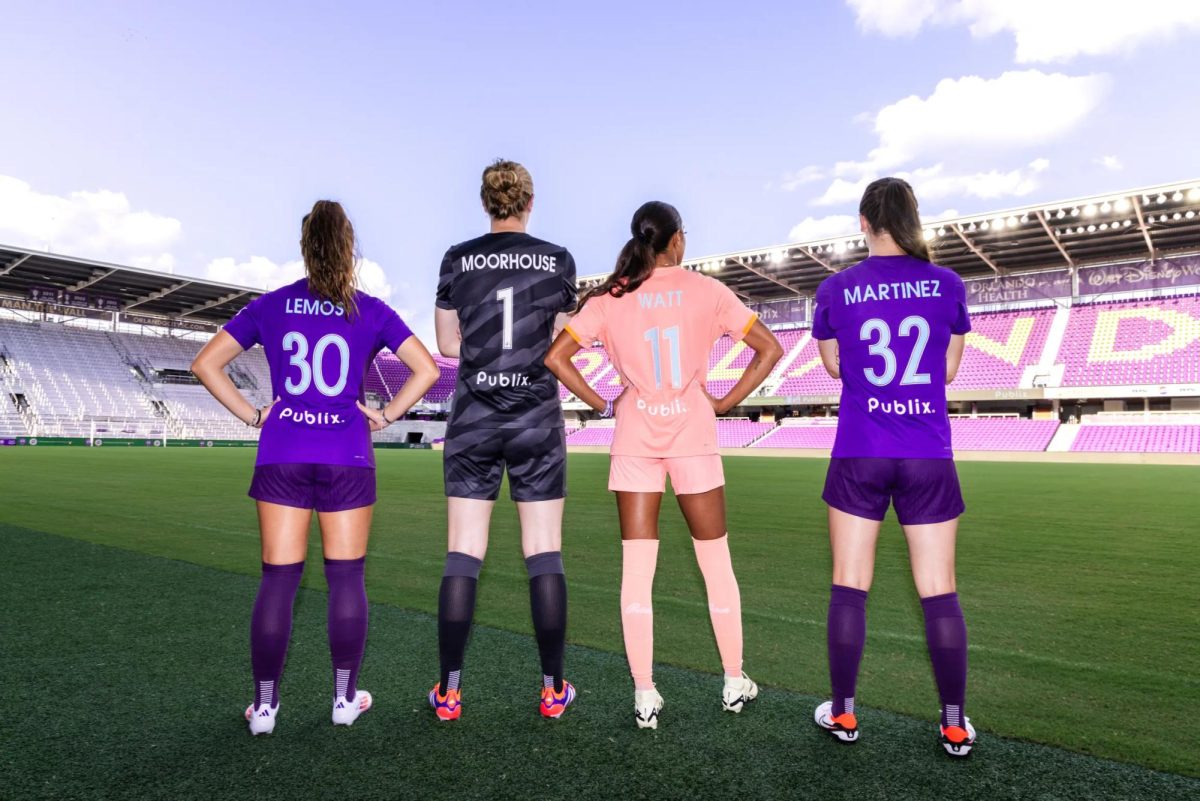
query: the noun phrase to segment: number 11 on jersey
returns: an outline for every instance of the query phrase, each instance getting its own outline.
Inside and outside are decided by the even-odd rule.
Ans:
[[[667,340],[669,344],[671,366],[671,386],[676,389],[681,388],[682,382],[680,360],[680,335],[679,326],[672,326],[662,330],[662,338]],[[662,367],[660,351],[660,329],[656,326],[646,330],[643,338],[650,343],[654,369],[656,388],[662,389]]]

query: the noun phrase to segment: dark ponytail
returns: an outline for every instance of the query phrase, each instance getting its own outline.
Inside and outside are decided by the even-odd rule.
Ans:
[[[352,320],[357,316],[356,295],[356,273],[357,255],[354,229],[341,204],[331,200],[318,200],[303,218],[300,245],[306,270],[309,290],[316,296],[342,306],[347,320]]]
[[[933,261],[933,254],[924,234],[920,219],[917,201],[910,185],[901,178],[887,177],[874,181],[867,186],[860,203],[859,212],[866,220],[872,231],[877,234],[886,231],[903,251],[909,255],[928,262]]]
[[[580,300],[576,310],[580,309],[593,297],[605,294],[617,297],[636,290],[653,272],[656,256],[666,250],[675,234],[682,230],[682,221],[678,211],[672,205],[659,201],[651,201],[644,204],[635,212],[631,224],[631,237],[622,248],[613,271],[603,282],[587,291]]]

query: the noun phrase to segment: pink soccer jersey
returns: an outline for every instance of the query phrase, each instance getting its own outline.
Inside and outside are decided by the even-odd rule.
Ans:
[[[717,453],[715,414],[705,392],[709,356],[716,339],[726,334],[740,341],[750,329],[757,317],[729,288],[710,277],[676,267],[657,268],[637,290],[618,298],[606,294],[590,299],[566,328],[578,343],[586,347],[597,341],[602,344],[627,388],[615,403],[616,423],[611,454],[620,456],[675,457]]]

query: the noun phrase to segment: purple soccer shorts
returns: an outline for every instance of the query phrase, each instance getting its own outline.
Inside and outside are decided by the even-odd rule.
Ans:
[[[894,504],[898,520],[903,525],[916,525],[940,523],[958,518],[965,509],[954,461],[950,459],[860,458],[831,458],[822,498],[831,507],[855,516],[882,521],[890,504]]]
[[[336,512],[373,505],[376,501],[376,477],[374,467],[364,467],[302,463],[263,464],[256,467],[248,495],[256,500],[303,509],[314,509],[318,512]]]

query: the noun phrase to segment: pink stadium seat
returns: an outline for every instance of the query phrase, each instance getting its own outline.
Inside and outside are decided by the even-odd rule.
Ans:
[[[1065,365],[1063,386],[1091,386],[1169,384],[1191,384],[1200,382],[1200,295],[1156,300],[1094,304],[1073,307],[1058,361]]]
[[[1078,452],[1186,453],[1200,453],[1200,425],[1190,424],[1083,424],[1070,450]]]
[[[952,417],[951,422],[952,446],[955,451],[1044,451],[1052,439],[1059,426],[1058,420],[1036,420],[1008,417],[990,417],[966,418]]]

